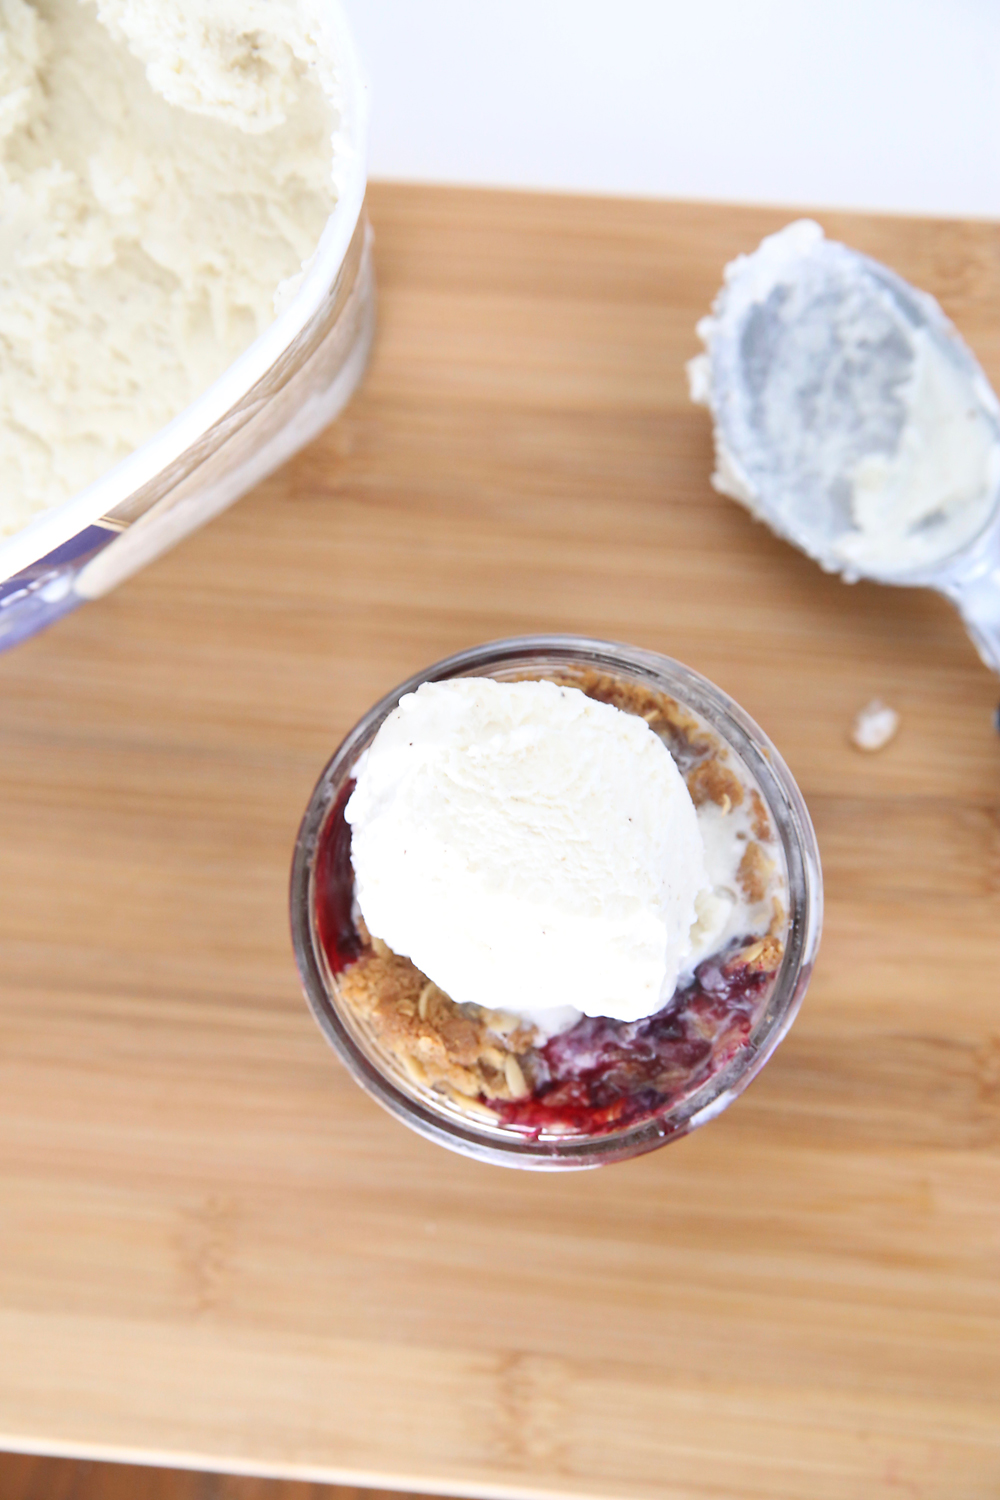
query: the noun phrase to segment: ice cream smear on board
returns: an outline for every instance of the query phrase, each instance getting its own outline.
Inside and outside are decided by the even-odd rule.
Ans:
[[[934,568],[975,540],[996,510],[1000,491],[1000,406],[985,376],[935,300],[879,264],[826,238],[818,224],[804,219],[763,240],[757,250],[728,264],[713,310],[697,327],[706,349],[688,365],[692,398],[711,409],[715,423],[716,488],[736,499],[831,570],[889,578]]]
[[[545,1037],[564,1031],[586,1016],[636,1022],[663,1009],[703,959],[759,920],[743,871],[754,810],[750,798],[738,809],[732,797],[704,798],[698,808],[669,749],[645,719],[557,682],[459,678],[425,683],[404,698],[382,726],[356,772],[356,786],[346,808],[357,904],[367,931],[396,955],[405,957],[455,1003],[520,1017]]]
[[[341,149],[337,45],[329,7],[312,0],[0,0],[0,339],[5,353],[0,379],[0,537],[92,482],[155,433],[205,390],[291,300],[335,204]]]

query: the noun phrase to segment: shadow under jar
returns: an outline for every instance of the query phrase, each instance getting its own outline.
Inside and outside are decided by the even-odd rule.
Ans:
[[[762,1067],[789,1029],[808,985],[821,931],[822,889],[819,855],[808,812],[789,770],[762,731],[728,696],[698,674],[671,659],[635,648],[572,636],[550,635],[496,641],[447,658],[399,686],[371,709],[338,748],[315,788],[297,838],[291,878],[291,918],[295,955],[308,1003],[323,1033],[362,1087],[400,1120],[433,1141],[482,1161],[541,1170],[593,1167],[645,1153],[701,1125],[725,1109]],[[719,824],[731,818],[741,884],[756,920],[746,931],[729,925],[660,1011],[638,1022],[586,1016],[549,1039],[513,1017],[474,1006],[456,1006],[424,975],[368,934],[356,903],[347,808],[360,759],[402,697],[421,685],[458,677],[552,681],[642,717],[664,741],[697,804]],[[461,1034],[460,1065],[427,1066],[450,1033]],[[551,1004],[573,1006],[573,994],[554,995]]]

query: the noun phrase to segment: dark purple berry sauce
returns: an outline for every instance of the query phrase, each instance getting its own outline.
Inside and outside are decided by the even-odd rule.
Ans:
[[[573,1028],[552,1038],[533,1054],[535,1089],[525,1100],[487,1100],[502,1122],[531,1137],[550,1129],[593,1136],[658,1117],[713,1078],[745,1044],[767,1003],[775,974],[758,971],[738,958],[751,938],[700,964],[690,985],[677,992],[669,1005],[655,1015],[633,1023],[584,1016]],[[352,917],[354,890],[350,829],[344,811],[355,783],[351,780],[339,794],[320,836],[315,869],[316,920],[318,936],[333,974],[340,973],[361,956],[365,948]]]
[[[700,965],[691,984],[675,994],[668,1007],[653,1016],[634,1023],[586,1017],[539,1049],[539,1057],[550,1077],[526,1100],[490,1103],[505,1123],[535,1132],[553,1128],[591,1134],[622,1128],[659,1115],[709,1081],[745,1044],[766,1003],[775,976],[718,955]]]
[[[353,921],[354,874],[351,859],[351,830],[345,816],[346,805],[355,787],[355,782],[352,778],[345,785],[338,796],[320,836],[315,863],[315,889],[317,934],[332,973],[339,974],[362,955],[365,947]]]

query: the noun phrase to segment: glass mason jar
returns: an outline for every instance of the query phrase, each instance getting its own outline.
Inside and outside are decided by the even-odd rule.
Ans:
[[[372,235],[364,209],[368,118],[367,89],[340,0],[324,0],[324,20],[339,63],[340,96],[334,165],[338,198],[298,292],[277,318],[203,394],[137,450],[82,491],[37,516],[13,535],[0,540],[0,650],[19,643],[84,601],[102,595],[239,498],[314,437],[342,410],[362,378],[373,340],[375,317]]]
[[[519,637],[483,645],[440,661],[396,688],[371,709],[344,740],[322,774],[307,807],[294,851],[290,898],[293,945],[306,999],[321,1030],[361,1087],[401,1121],[433,1141],[476,1159],[516,1167],[546,1170],[592,1167],[636,1156],[673,1140],[716,1116],[738,1096],[767,1061],[792,1024],[807,987],[819,941],[822,917],[822,886],[819,854],[809,815],[792,775],[764,733],[734,701],[703,677],[672,659],[632,647],[566,635]],[[779,966],[759,1000],[740,1045],[718,1057],[718,1066],[696,1077],[651,1115],[620,1127],[591,1132],[543,1128],[530,1131],[501,1122],[484,1109],[469,1108],[425,1085],[385,1046],[341,995],[341,962],[329,950],[330,902],[339,902],[338,923],[352,931],[353,875],[350,864],[350,833],[343,814],[358,762],[399,700],[425,682],[482,675],[499,680],[551,679],[566,683],[583,672],[597,672],[624,685],[666,696],[705,727],[759,792],[770,818],[786,876]],[[553,1004],[572,1004],[572,995],[554,997]]]

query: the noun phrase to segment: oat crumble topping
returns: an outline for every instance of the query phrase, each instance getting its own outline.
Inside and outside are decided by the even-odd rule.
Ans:
[[[717,752],[704,759],[687,777],[687,786],[696,808],[710,801],[720,806],[726,812],[742,804],[744,797],[744,787],[730,767],[726,766]]]
[[[772,838],[772,832],[770,820],[762,796],[756,788],[751,788],[750,793],[750,801],[752,812],[752,829],[756,838],[766,842]]]
[[[737,876],[740,885],[748,900],[755,902],[764,900],[774,867],[774,862],[768,857],[759,843],[751,842],[747,846],[740,863]]]
[[[522,1061],[537,1040],[537,1030],[511,1014],[458,1006],[408,959],[395,954],[379,939],[372,939],[363,931],[366,949],[361,958],[345,970],[340,979],[340,995],[358,1015],[366,1020],[382,1044],[400,1060],[415,1083],[451,1092],[465,1101],[478,1098],[518,1099],[530,1092]]]

